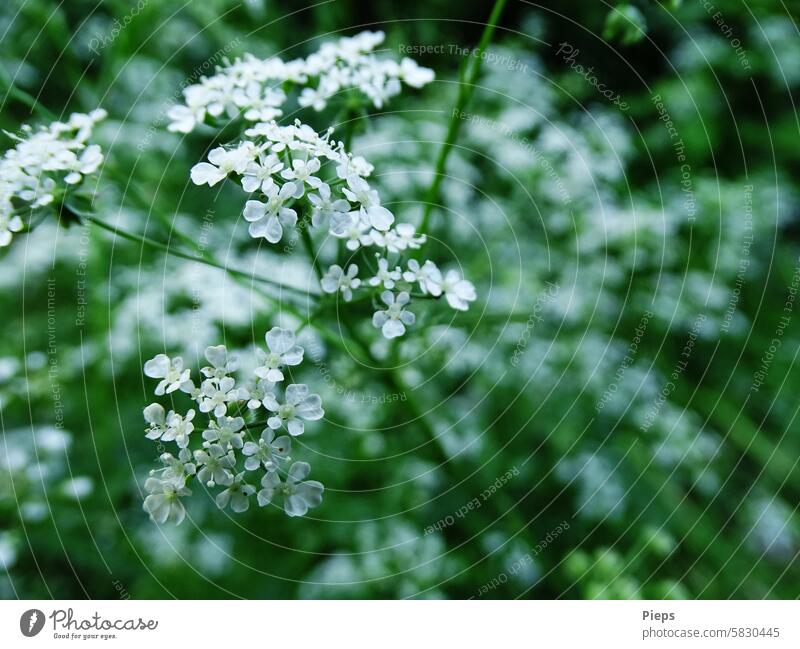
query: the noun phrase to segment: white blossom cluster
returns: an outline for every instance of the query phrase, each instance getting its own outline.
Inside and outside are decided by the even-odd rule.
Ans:
[[[352,37],[347,37],[323,44],[317,52],[307,57],[285,62],[276,56],[263,60],[248,54],[217,70],[216,74],[183,89],[184,104],[173,106],[167,114],[171,121],[167,129],[187,134],[208,119],[242,117],[249,122],[266,122],[283,116],[282,106],[288,98],[283,87],[294,85],[302,87],[298,100],[299,105],[320,111],[325,108],[329,99],[338,93],[353,89],[360,91],[377,109],[401,91],[401,82],[418,89],[434,79],[434,71],[420,66],[411,58],[403,58],[400,62],[390,59],[379,59],[372,51],[384,41],[385,33],[366,31]]]
[[[387,339],[402,336],[415,319],[414,314],[405,309],[414,286],[418,286],[421,296],[444,297],[452,308],[465,311],[476,298],[475,287],[453,270],[444,273],[431,261],[408,260],[403,267],[390,264],[389,259],[420,248],[427,239],[408,223],[396,223],[393,213],[382,205],[379,194],[367,180],[374,168],[363,157],[347,154],[342,143],[331,140],[332,128],[321,135],[299,121],[284,127],[272,121],[258,124],[244,132],[247,138],[232,148],[218,147],[209,152],[208,162],[197,163],[190,172],[194,184],[212,186],[233,175],[252,198],[246,202],[243,217],[249,224],[249,235],[276,244],[289,231],[295,233],[296,227],[326,229],[328,234],[343,241],[348,251],[355,252],[364,247],[379,247],[374,275],[364,281],[358,277],[358,265],[350,264],[346,270],[335,264],[329,267],[320,285],[326,293],[339,293],[349,302],[355,289],[373,289],[384,304],[373,316],[373,323]]]
[[[22,217],[34,209],[51,204],[64,189],[63,185],[74,186],[80,183],[85,175],[95,172],[103,161],[103,155],[98,144],[87,144],[95,124],[106,117],[106,110],[97,109],[88,114],[73,113],[67,122],[57,121],[35,130],[27,124],[21,127],[22,135],[5,133],[17,142],[14,148],[7,151],[0,160],[0,247],[8,246],[14,233],[21,231],[26,226]]]
[[[200,370],[200,386],[195,385],[181,358],[159,354],[145,363],[144,374],[159,381],[154,391],[158,397],[179,391],[187,394],[197,405],[183,414],[165,408],[159,403],[152,403],[143,410],[147,424],[146,437],[161,444],[175,442],[178,457],[166,451],[159,456],[163,467],[152,471],[145,484],[144,508],[157,523],[182,522],[186,514],[181,498],[192,494],[187,485],[194,478],[210,489],[221,487],[215,498],[218,507],[244,513],[249,507],[251,496],[255,495],[258,505],[262,507],[282,499],[285,512],[290,516],[304,516],[310,508],[320,505],[324,488],[318,481],[306,480],[311,469],[308,463],[290,461],[291,438],[304,433],[305,421],[321,420],[324,413],[319,395],[310,393],[306,384],[289,384],[280,392],[285,380],[284,369],[302,363],[304,352],[291,331],[274,327],[265,336],[268,351],[257,350],[259,364],[244,384],[237,381],[238,359],[222,345],[208,347],[204,354],[209,364]],[[266,417],[266,423],[246,423],[245,419],[261,413]],[[252,437],[251,428],[263,428],[259,438]],[[205,420],[196,432],[197,411]],[[260,491],[252,484],[260,475]]]

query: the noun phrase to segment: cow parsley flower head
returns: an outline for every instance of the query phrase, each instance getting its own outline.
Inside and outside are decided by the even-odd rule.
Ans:
[[[366,31],[357,35],[322,44],[318,51],[307,57],[285,62],[277,56],[262,60],[248,54],[216,70],[215,74],[183,89],[184,103],[172,107],[167,114],[170,120],[168,130],[188,134],[200,124],[239,117],[251,122],[266,122],[281,118],[287,97],[284,88],[299,87],[298,105],[321,111],[337,96],[353,90],[377,108],[381,108],[387,101],[401,92],[402,83],[414,88],[420,88],[434,80],[434,71],[420,66],[408,57],[399,61],[379,58],[372,52],[385,39],[383,32]]]
[[[281,392],[282,368],[300,365],[304,352],[293,331],[275,327],[265,334],[268,352],[257,351],[261,364],[247,376],[240,376],[238,358],[221,345],[206,347],[205,357],[209,364],[200,370],[205,377],[199,389],[194,388],[181,359],[160,354],[145,363],[145,374],[160,380],[156,388],[156,395],[174,394],[178,389],[184,396],[171,396],[172,401],[181,398],[195,402],[197,409],[188,408],[183,415],[175,410],[166,411],[160,403],[149,404],[142,412],[146,423],[145,436],[161,444],[176,443],[176,454],[162,452],[159,459],[162,468],[153,470],[144,485],[148,493],[143,507],[155,522],[181,522],[186,514],[181,498],[192,494],[186,485],[195,478],[208,489],[220,489],[215,497],[216,506],[238,512],[246,511],[257,489],[246,481],[246,474],[263,470],[262,486],[275,480],[268,475],[285,472],[290,460],[291,443],[289,435],[277,435],[275,430],[285,426],[291,436],[305,432],[305,422],[320,420],[324,416],[320,395],[312,394],[305,384],[290,384]],[[321,503],[322,485],[315,482],[300,484],[296,467],[309,466],[303,462],[291,466],[286,483],[276,480],[292,498],[291,515],[296,516]],[[255,420],[268,415],[268,426]],[[262,495],[257,499],[260,506],[268,503]],[[199,428],[200,434],[191,434]]]
[[[87,143],[96,123],[107,117],[103,109],[97,109],[88,114],[73,113],[66,122],[57,121],[36,130],[27,125],[22,125],[19,135],[5,133],[17,143],[0,158],[0,248],[9,245],[15,233],[22,231],[30,219],[31,212],[53,204],[57,205],[68,191],[75,192],[84,178],[98,170],[104,159],[99,145]]]

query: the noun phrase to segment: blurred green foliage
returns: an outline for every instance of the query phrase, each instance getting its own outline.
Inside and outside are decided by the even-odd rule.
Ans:
[[[557,597],[797,597],[798,567],[798,313],[778,332],[798,269],[798,121],[795,105],[800,77],[800,35],[783,2],[747,2],[624,2],[625,16],[641,23],[634,38],[605,2],[545,3],[539,8],[511,0],[491,45],[446,172],[432,226],[442,260],[460,263],[479,289],[480,307],[456,318],[436,307],[418,315],[418,329],[397,349],[374,342],[376,355],[398,354],[407,394],[388,372],[367,370],[310,336],[315,364],[304,379],[322,394],[328,416],[303,448],[329,490],[315,517],[291,520],[260,508],[230,519],[199,497],[183,526],[159,529],[142,512],[140,486],[153,458],[140,412],[150,397],[141,372],[142,361],[161,351],[180,353],[195,366],[204,346],[221,342],[244,349],[280,318],[272,307],[223,273],[174,259],[90,227],[44,224],[0,253],[4,333],[0,347],[0,398],[5,453],[20,447],[26,483],[7,467],[0,479],[0,593],[5,597]],[[205,215],[214,217],[209,245],[232,264],[273,272],[288,256],[255,250],[239,219],[242,199],[225,187],[218,194],[189,185],[188,171],[210,145],[236,136],[209,130],[184,138],[166,132],[165,111],[214,53],[297,56],[312,52],[323,40],[369,28],[386,30],[389,53],[408,45],[444,44],[444,51],[414,57],[438,73],[434,85],[398,98],[385,110],[356,122],[353,149],[372,161],[386,202],[407,219],[418,218],[458,92],[459,48],[475,46],[490,8],[485,2],[337,2],[309,5],[253,0],[144,1],[134,18],[128,1],[9,0],[0,9],[1,127],[14,133],[23,124],[101,106],[111,114],[97,136],[109,159],[98,181],[95,207],[110,221],[177,245],[172,227],[198,235]],[[53,469],[41,470],[30,433],[54,426],[54,380],[64,405],[63,424],[72,439]],[[466,517],[455,514],[513,466],[520,473]],[[86,323],[76,326],[77,264],[87,263]],[[90,476],[92,493],[64,496],[64,479]],[[630,107],[622,112],[605,100],[598,84],[619,94]],[[431,444],[409,401],[418,407],[439,441]],[[338,119],[331,111],[308,119],[320,130]],[[578,51],[571,67],[557,51],[561,42]],[[754,380],[778,337],[760,386]],[[428,535],[424,530],[449,516],[455,521]],[[57,299],[48,302],[48,278],[54,280]]]

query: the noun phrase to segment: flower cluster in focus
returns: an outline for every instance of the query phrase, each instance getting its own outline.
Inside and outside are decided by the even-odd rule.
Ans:
[[[327,235],[340,240],[351,254],[370,248],[380,250],[374,257],[364,255],[364,265],[371,266],[371,275],[362,281],[357,264],[349,264],[346,270],[338,264],[330,265],[321,281],[322,290],[330,294],[341,293],[345,301],[351,301],[354,290],[370,291],[380,301],[372,322],[388,339],[405,334],[405,327],[414,323],[414,314],[405,309],[415,285],[421,297],[444,298],[453,309],[464,310],[477,298],[474,286],[453,269],[444,273],[431,260],[400,259],[406,252],[420,249],[427,239],[408,223],[396,223],[394,214],[382,205],[378,191],[367,181],[374,168],[362,157],[349,154],[342,143],[332,140],[332,128],[320,135],[309,126],[298,121],[286,127],[272,121],[257,124],[245,131],[246,139],[229,148],[217,147],[208,154],[208,161],[197,163],[190,172],[194,184],[213,186],[232,175],[251,198],[246,201],[243,216],[249,223],[249,235],[276,244],[289,234],[294,237],[299,229],[324,231]]]
[[[180,392],[188,395],[197,406],[181,414],[154,402],[144,409],[144,418],[147,423],[146,437],[159,443],[175,443],[177,456],[165,451],[160,457],[162,468],[152,471],[145,483],[146,495],[144,508],[156,522],[182,521],[186,512],[180,498],[191,495],[188,485],[194,478],[210,489],[219,488],[214,499],[219,508],[242,512],[247,510],[254,494],[259,506],[281,501],[288,516],[302,516],[322,502],[323,484],[307,479],[310,472],[309,464],[290,460],[291,438],[303,434],[306,422],[322,419],[324,413],[319,395],[311,394],[305,384],[286,384],[285,369],[302,363],[304,352],[291,331],[275,327],[266,334],[267,351],[258,350],[258,365],[244,384],[237,380],[238,361],[223,345],[207,347],[204,354],[209,364],[200,370],[200,384],[196,385],[180,357],[172,358],[160,353],[144,364],[145,375],[159,380],[154,393],[159,396]],[[258,421],[258,413],[264,413],[265,421]],[[255,429],[262,429],[259,436],[255,436]]]
[[[401,91],[401,82],[418,89],[434,79],[434,71],[420,66],[410,58],[403,58],[400,62],[390,59],[380,59],[373,54],[374,49],[384,41],[384,32],[365,31],[355,36],[324,43],[317,52],[307,57],[285,62],[276,56],[263,60],[248,54],[219,69],[215,75],[202,78],[200,82],[186,87],[183,92],[185,103],[172,107],[167,115],[171,121],[168,127],[171,131],[189,133],[199,124],[219,118],[230,120],[240,116],[249,122],[264,122],[281,117],[283,113],[281,107],[288,98],[283,87],[302,86],[298,101],[299,105],[322,111],[334,95],[352,89],[359,91],[377,108]]]
[[[88,114],[73,113],[67,122],[58,121],[36,130],[27,125],[21,126],[22,135],[6,133],[17,142],[15,147],[7,151],[0,160],[0,247],[8,246],[14,233],[22,231],[26,225],[25,218],[32,210],[52,204],[65,191],[65,186],[77,186],[84,176],[95,172],[103,161],[103,155],[98,144],[87,144],[95,124],[106,117],[106,110],[97,109]]]

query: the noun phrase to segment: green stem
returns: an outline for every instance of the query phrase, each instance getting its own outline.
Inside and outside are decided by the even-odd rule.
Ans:
[[[507,0],[496,0],[493,8],[478,45],[473,53],[472,59],[463,67],[459,79],[459,91],[457,101],[451,116],[446,136],[435,165],[433,180],[427,193],[426,203],[420,228],[420,232],[427,233],[431,214],[434,204],[438,200],[441,184],[444,178],[445,165],[459,132],[462,120],[460,116],[472,95],[482,63],[482,54],[489,45],[498,21],[505,5]]]
[[[189,253],[163,243],[156,241],[145,236],[130,232],[108,223],[96,217],[76,210],[72,206],[68,208],[80,215],[84,220],[88,221],[109,232],[128,240],[146,245],[163,251],[172,256],[200,263],[223,270],[236,277],[255,280],[290,293],[295,293],[305,298],[307,291],[289,286],[263,276],[233,268],[218,262],[193,253]]]

